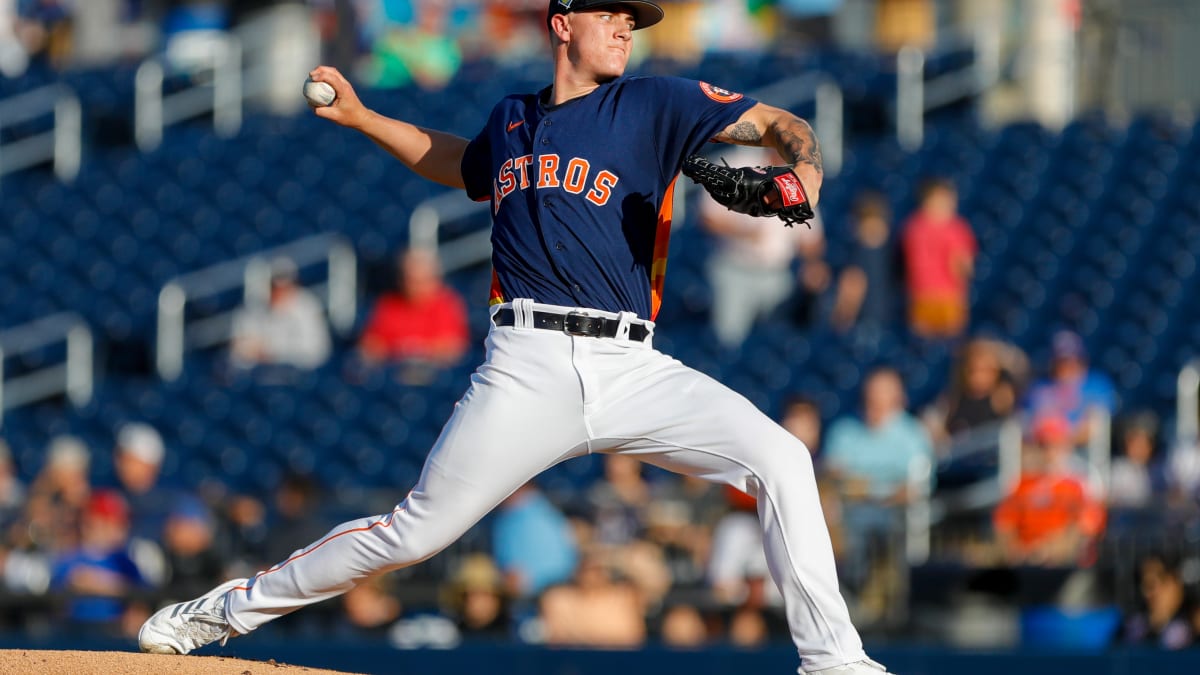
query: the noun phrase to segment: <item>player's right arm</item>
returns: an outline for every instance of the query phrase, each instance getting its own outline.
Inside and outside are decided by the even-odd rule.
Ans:
[[[317,115],[343,126],[360,131],[423,178],[455,188],[465,188],[461,167],[463,156],[469,140],[455,135],[420,127],[382,115],[366,107],[358,97],[352,85],[337,69],[322,65],[310,73],[312,80],[331,84],[337,96],[332,105],[314,109]]]

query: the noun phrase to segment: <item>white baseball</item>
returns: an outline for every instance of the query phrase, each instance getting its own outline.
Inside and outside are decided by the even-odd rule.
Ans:
[[[329,84],[325,82],[315,82],[310,78],[305,81],[303,89],[303,94],[310,106],[315,107],[324,107],[332,105],[336,97],[335,89]]]

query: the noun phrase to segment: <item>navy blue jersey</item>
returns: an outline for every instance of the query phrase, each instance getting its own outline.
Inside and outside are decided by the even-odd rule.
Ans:
[[[541,93],[506,97],[494,108],[484,129],[467,147],[461,165],[467,195],[476,200],[491,199],[494,222],[492,236],[494,277],[492,303],[520,297],[547,304],[588,307],[614,312],[631,311],[643,318],[654,318],[660,305],[670,226],[673,188],[684,158],[696,152],[756,104],[752,99],[696,81],[670,77],[623,77],[601,85],[591,93],[556,106],[546,105],[549,88]]]

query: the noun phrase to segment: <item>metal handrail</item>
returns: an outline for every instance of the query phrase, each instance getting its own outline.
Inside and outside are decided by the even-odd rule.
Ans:
[[[0,145],[0,177],[47,161],[52,161],[56,176],[63,182],[71,182],[77,175],[81,164],[82,146],[82,108],[78,97],[72,89],[56,83],[0,101],[0,129],[48,115],[53,115],[53,130]]]
[[[895,122],[897,140],[904,149],[911,151],[921,148],[924,138],[924,121],[925,113],[966,96],[977,95],[994,86],[1000,75],[1000,41],[993,27],[981,25],[970,37],[956,36],[946,48],[961,49],[966,41],[974,48],[975,58],[972,64],[956,71],[950,71],[927,81],[925,77],[926,51],[914,46],[905,46],[897,53],[897,84]]]
[[[226,343],[232,338],[234,310],[223,312],[188,324],[185,312],[188,303],[241,287],[245,306],[263,306],[269,294],[271,260],[287,257],[299,268],[325,262],[327,278],[325,283],[313,286],[323,297],[332,327],[341,335],[347,335],[353,328],[357,313],[357,259],[353,247],[344,237],[334,234],[324,234],[306,238],[252,255],[222,263],[177,277],[165,285],[159,293],[156,350],[156,368],[161,378],[175,380],[181,373],[186,352],[190,349],[199,349]]]
[[[488,202],[472,202],[459,190],[428,198],[414,209],[409,221],[410,247],[429,250],[437,253],[444,271],[449,272],[486,261],[491,255],[490,229],[484,229],[447,242],[440,241],[439,234],[442,224],[479,214],[489,208]],[[840,171],[844,156],[844,94],[836,82],[821,74],[806,74],[777,82],[750,93],[752,97],[785,108],[792,108],[811,102],[815,104],[814,130],[820,140],[826,175],[835,175]],[[676,223],[685,221],[689,183],[679,183],[674,212]]]
[[[158,57],[148,59],[139,66],[135,78],[135,139],[139,148],[145,151],[153,150],[161,144],[164,128],[198,115],[211,113],[216,133],[224,138],[235,135],[241,127],[243,114],[242,57],[242,46],[238,37],[224,33],[209,54],[206,66],[211,72],[211,83],[196,85],[165,96],[163,90],[166,68],[162,59]]]
[[[1200,359],[1189,361],[1181,370],[1177,379],[1176,423],[1176,436],[1178,441],[1185,443],[1194,443],[1200,434]]]
[[[918,456],[909,461],[907,482],[908,488],[908,498],[905,510],[905,557],[909,564],[914,565],[922,564],[928,559],[931,547],[931,534],[932,527],[931,510],[932,464],[927,457]]]
[[[72,313],[60,313],[36,320],[0,333],[0,425],[5,411],[64,393],[75,406],[86,405],[91,399],[94,386],[93,362],[94,342],[91,329],[79,315]],[[12,377],[5,377],[4,363],[6,359],[28,353],[59,342],[66,342],[66,355],[62,364],[51,365]]]

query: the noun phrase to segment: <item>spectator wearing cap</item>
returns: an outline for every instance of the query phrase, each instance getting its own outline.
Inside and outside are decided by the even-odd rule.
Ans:
[[[51,590],[68,594],[69,598],[66,608],[66,619],[77,627],[90,630],[100,626],[114,635],[120,633],[119,621],[127,608],[126,598],[131,591],[143,585],[141,573],[128,551],[129,537],[129,507],[118,492],[111,490],[98,490],[88,498],[80,523],[80,540],[78,546],[57,558],[52,568]]]
[[[469,555],[464,559],[453,576],[441,590],[440,599],[443,610],[453,619],[462,637],[469,639],[502,640],[510,636],[511,628],[508,611],[509,599],[504,587],[504,579],[499,569],[491,558],[484,553]]]
[[[1068,422],[1063,417],[1045,417],[1035,427],[1032,443],[1026,446],[1019,481],[997,506],[993,520],[1001,555],[1009,564],[1058,567],[1090,562],[1092,545],[1104,529],[1106,517],[1103,504],[1097,499],[1075,453]]]
[[[163,526],[162,539],[167,569],[167,587],[172,598],[190,598],[204,593],[218,580],[225,577],[222,557],[213,545],[215,534],[215,522],[212,513],[199,499],[189,495],[181,495],[176,499]]]
[[[1061,416],[1070,424],[1073,438],[1080,445],[1087,443],[1090,437],[1090,427],[1093,416],[1099,413],[1111,415],[1117,406],[1117,395],[1111,380],[1105,375],[1090,369],[1083,340],[1078,334],[1068,331],[1060,331],[1054,335],[1052,344],[1053,360],[1049,378],[1036,383],[1030,390],[1026,406],[1030,419],[1035,421],[1048,416]]]
[[[90,452],[80,439],[69,435],[61,435],[53,438],[49,445],[45,464],[33,482],[26,507],[25,520],[27,524],[22,534],[25,540],[17,543],[26,548],[52,553],[76,547],[79,530],[78,523],[81,511],[86,504],[91,491],[89,476]]]
[[[270,295],[266,307],[246,306],[239,310],[234,320],[232,355],[234,364],[244,367],[263,365],[287,366],[307,370],[320,366],[330,357],[331,341],[323,308],[319,300],[310,292],[298,284],[296,264],[289,259],[282,258],[272,262]]]
[[[122,426],[117,431],[113,459],[118,489],[130,506],[131,514],[132,537],[148,541],[158,541],[168,514],[177,498],[174,491],[162,487],[159,483],[165,452],[165,447],[161,436],[155,428],[145,423],[133,422]]]

